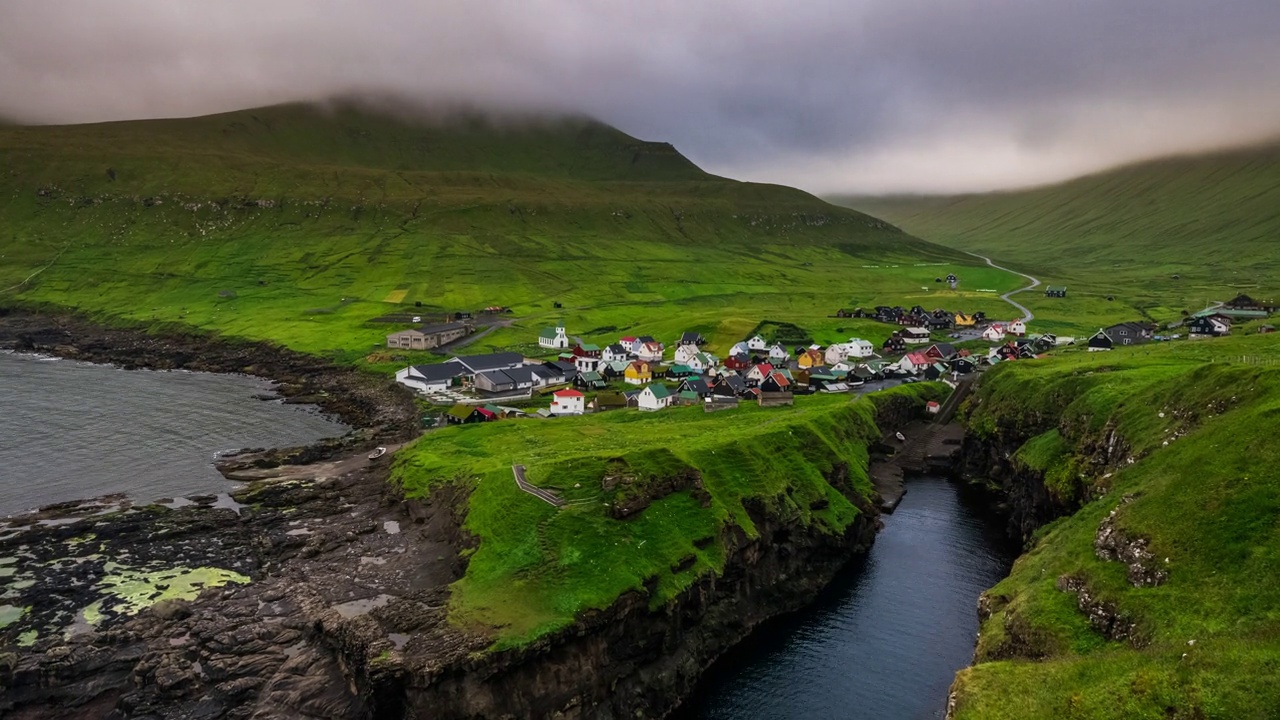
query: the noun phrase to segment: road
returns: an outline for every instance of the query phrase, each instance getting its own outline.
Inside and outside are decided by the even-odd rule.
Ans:
[[[1035,277],[995,264],[990,258],[970,252],[965,251],[969,254],[983,260],[991,267],[1015,274],[1030,280],[1030,284],[1026,286],[1001,295],[1001,299],[1007,302],[1023,313],[1022,321],[1029,322],[1034,319],[1034,314],[1026,307],[1012,299],[1013,295],[1033,289],[1041,285],[1041,281]]]

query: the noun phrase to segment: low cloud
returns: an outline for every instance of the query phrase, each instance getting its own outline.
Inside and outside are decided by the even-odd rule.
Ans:
[[[473,0],[466,2],[292,0],[195,2],[63,0],[57,3],[10,0],[0,4],[0,114],[23,122],[62,123],[201,114],[272,103],[361,92],[401,95],[422,102],[460,102],[506,109],[547,109],[590,114],[646,139],[669,141],[712,172],[833,192],[978,190],[1050,181],[1143,157],[1236,144],[1280,134],[1280,4],[1272,0],[1080,0],[1068,3],[1039,0],[816,0],[810,3],[571,0]]]

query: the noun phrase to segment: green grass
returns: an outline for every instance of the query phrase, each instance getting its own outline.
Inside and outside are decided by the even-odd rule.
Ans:
[[[1107,475],[1082,463],[1075,467],[1095,498],[1075,514],[1047,526],[1009,576],[989,592],[997,612],[983,625],[976,666],[959,675],[957,718],[1139,717],[1272,718],[1280,700],[1280,530],[1280,447],[1273,441],[1280,424],[1280,340],[1265,336],[1154,345],[1107,353],[1067,353],[1048,362],[1003,364],[988,375],[970,416],[991,431],[1030,438],[1015,457],[1026,466],[1053,472],[1085,443],[1095,442],[1113,429],[1132,449],[1137,461]],[[1117,525],[1130,535],[1148,538],[1157,563],[1170,574],[1158,587],[1132,587],[1122,564],[1098,559],[1092,547],[1099,523],[1114,510]],[[1110,641],[1094,630],[1077,608],[1074,595],[1056,589],[1057,579],[1066,575],[1084,578],[1091,592],[1135,622],[1141,644]]]
[[[1003,272],[975,267],[973,258],[916,239],[878,221],[790,188],[738,182],[705,174],[666,144],[644,142],[585,118],[489,121],[473,117],[410,122],[348,106],[328,113],[305,106],[282,106],[200,118],[61,127],[0,127],[0,303],[80,308],[112,322],[177,323],[233,336],[274,341],[345,362],[359,362],[398,327],[369,321],[393,311],[425,315],[497,305],[514,307],[516,324],[482,338],[475,348],[529,347],[541,327],[563,317],[572,333],[600,343],[630,331],[671,339],[687,329],[701,331],[722,351],[765,318],[798,324],[829,342],[852,330],[880,339],[891,330],[829,319],[839,307],[920,302],[1004,315],[1006,307],[990,293],[939,293],[932,278],[953,270],[973,279],[972,288],[1012,289],[1020,280]]]
[[[452,587],[450,620],[492,634],[498,647],[516,646],[567,626],[584,612],[606,608],[625,592],[642,592],[654,608],[670,601],[699,577],[725,569],[727,527],[738,527],[750,538],[760,533],[745,505],[750,500],[787,527],[839,534],[860,515],[854,500],[870,496],[866,444],[879,436],[873,421],[875,404],[893,397],[909,397],[919,405],[942,392],[940,386],[920,383],[853,400],[842,396],[813,396],[791,408],[762,408],[745,404],[737,410],[706,414],[700,407],[675,408],[656,413],[618,411],[595,416],[457,426],[427,435],[397,456],[394,475],[409,496],[425,496],[444,484],[461,484],[470,489],[465,528],[480,539],[464,577]],[[611,517],[606,506],[662,479],[692,470],[700,475],[704,494],[686,489],[662,497],[641,512],[621,520]],[[525,464],[529,482],[557,491],[571,503],[561,510],[517,489],[511,470],[514,464]],[[839,462],[849,465],[850,484],[836,487],[828,480]],[[602,477],[628,475],[634,485],[605,490]],[[693,565],[677,569],[689,557]]]
[[[842,198],[838,202],[882,217],[927,240],[993,257],[998,263],[1028,272],[1048,284],[1069,286],[1068,298],[1054,300],[1032,292],[1020,296],[1049,330],[1085,332],[1111,322],[1147,316],[1163,321],[1179,320],[1181,310],[1197,311],[1213,300],[1227,300],[1242,291],[1255,297],[1280,299],[1280,256],[1275,252],[1280,225],[1280,144],[1206,155],[1172,158],[1133,165],[1051,186],[1027,190],[947,197]]]

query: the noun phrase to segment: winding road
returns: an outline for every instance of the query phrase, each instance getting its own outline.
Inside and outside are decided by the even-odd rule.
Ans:
[[[974,253],[965,251],[970,255],[983,260],[991,267],[1021,276],[1029,280],[1031,284],[1004,294],[999,297],[1023,313],[1022,322],[1029,322],[1035,318],[1033,312],[1026,307],[1012,299],[1013,295],[1033,289],[1041,285],[1041,281],[1035,277],[995,264],[990,258]]]

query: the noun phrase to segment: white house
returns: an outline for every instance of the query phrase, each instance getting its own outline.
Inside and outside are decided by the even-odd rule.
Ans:
[[[848,357],[846,347],[840,343],[836,343],[829,346],[825,352],[825,361],[828,366],[834,365],[843,361]]]
[[[566,349],[571,345],[567,335],[566,328],[562,325],[552,328],[545,328],[540,332],[538,342],[540,347],[552,349]]]
[[[717,358],[707,353],[700,352],[695,354],[683,363],[678,364],[684,364],[696,372],[701,373],[713,368],[718,362]]]
[[[982,339],[993,342],[999,342],[1003,340],[1005,336],[1005,327],[999,324],[991,324],[982,332]]]
[[[431,393],[444,391],[452,385],[455,379],[466,373],[465,369],[455,363],[446,363],[435,365],[411,366],[397,371],[395,378],[397,382],[420,392]]]
[[[674,364],[681,364],[688,365],[691,359],[701,352],[697,346],[692,344],[681,344],[675,351],[673,360]]]
[[[636,353],[636,358],[648,362],[661,362],[664,354],[664,348],[662,344],[655,341],[642,343]]]
[[[601,359],[607,362],[612,362],[629,360],[631,351],[630,347],[624,347],[620,342],[606,346],[603,350]]]
[[[862,358],[875,357],[875,346],[869,341],[864,339],[853,337],[843,344],[846,349],[846,357]]]
[[[760,383],[773,372],[773,366],[769,364],[754,365],[744,376],[749,383],[758,384]]]
[[[925,328],[913,327],[902,328],[901,335],[906,344],[927,344],[931,342],[929,330]]]
[[[601,359],[587,356],[578,356],[574,358],[575,367],[579,373],[593,372],[597,372],[600,367]]]
[[[664,385],[658,384],[649,384],[640,393],[638,397],[638,406],[640,410],[647,411],[656,411],[670,406],[672,400],[672,396],[670,392]]]
[[[768,356],[771,362],[776,363],[786,362],[790,357],[790,352],[780,343],[775,343],[769,350],[769,354]]]
[[[565,389],[553,393],[553,400],[549,410],[552,415],[581,415],[585,412],[584,396],[581,392],[571,389]]]
[[[729,352],[729,356],[735,356],[748,355],[750,351],[749,345],[745,342],[738,342],[732,346]]]
[[[768,349],[768,343],[762,336],[757,335],[747,340],[747,346],[750,351],[762,351]]]
[[[1007,324],[1006,329],[1007,333],[1017,336],[1026,336],[1027,330],[1025,323],[1021,320],[1016,320]]]

